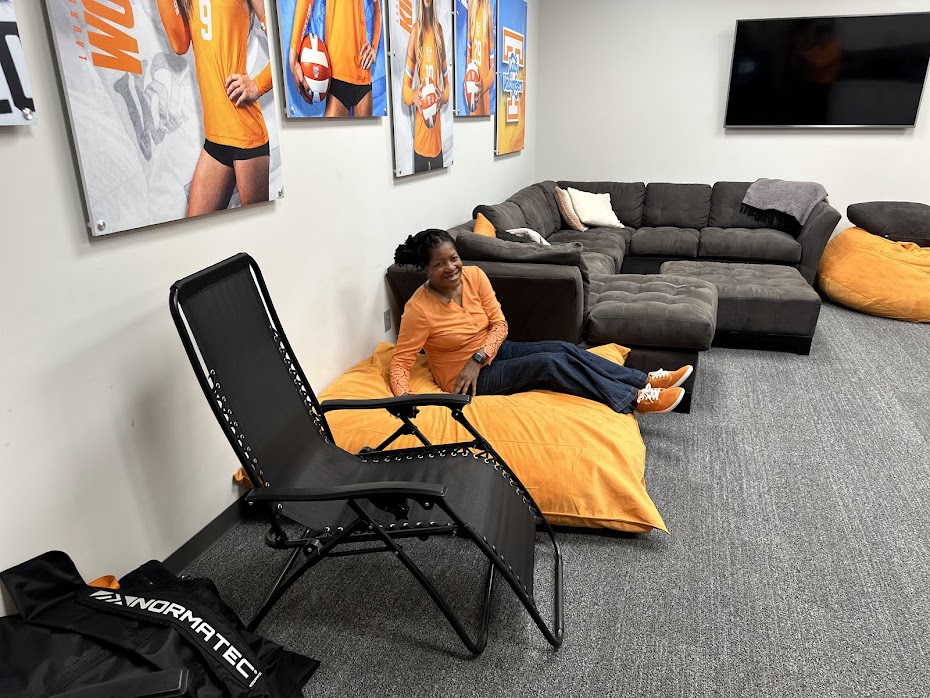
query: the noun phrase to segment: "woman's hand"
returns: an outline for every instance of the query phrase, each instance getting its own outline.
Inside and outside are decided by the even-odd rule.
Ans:
[[[470,359],[463,368],[456,380],[453,387],[453,393],[458,394],[466,394],[477,395],[477,380],[481,367],[476,361]]]
[[[307,102],[312,104],[312,101],[307,91],[306,85],[302,68],[298,59],[298,53],[295,49],[290,49],[288,61],[293,81],[296,88],[301,97]]]
[[[372,66],[376,59],[376,54],[371,44],[367,40],[361,48],[359,53],[360,57],[360,67],[364,70],[368,70]]]
[[[416,111],[422,111],[422,105],[421,88],[419,87],[412,91],[414,92],[412,94],[413,105]]]
[[[246,74],[233,74],[228,77],[225,84],[227,95],[232,102],[234,102],[236,107],[250,104],[259,99],[260,93],[258,88],[253,80]]]

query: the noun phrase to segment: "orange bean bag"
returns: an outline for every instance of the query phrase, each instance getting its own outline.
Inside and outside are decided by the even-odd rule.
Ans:
[[[826,295],[838,303],[865,313],[914,322],[930,322],[930,247],[923,248],[911,242],[897,242],[871,234],[861,228],[849,228],[831,239],[826,247],[818,268],[817,283]]]
[[[534,391],[511,396],[477,396],[465,410],[466,416],[519,477],[551,524],[587,527],[603,527],[630,532],[668,529],[644,487],[645,447],[634,415],[619,415],[605,405],[577,397],[545,391]],[[337,378],[320,396],[320,400],[390,397],[389,364],[395,347],[391,343],[380,343],[373,354]],[[399,427],[399,421],[383,410],[364,411],[334,411],[326,415],[337,444],[352,453],[366,446],[375,446]],[[467,440],[467,432],[453,420],[445,407],[422,408],[414,423],[433,444]],[[425,356],[420,354],[411,372],[411,391],[418,393],[441,393],[432,378]],[[623,363],[630,350],[613,344],[591,350],[617,363]],[[397,440],[391,448],[416,446],[420,443],[410,435]]]

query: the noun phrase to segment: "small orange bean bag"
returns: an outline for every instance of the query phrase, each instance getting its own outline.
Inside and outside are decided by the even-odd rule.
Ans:
[[[838,303],[865,313],[914,322],[930,322],[930,247],[923,248],[911,242],[897,242],[871,234],[861,228],[849,228],[831,239],[825,249],[818,268],[817,283],[826,295]]]
[[[634,415],[617,413],[603,404],[572,396],[545,391],[533,391],[511,396],[477,396],[464,411],[469,420],[517,474],[551,524],[588,527],[602,527],[631,532],[645,532],[653,529],[668,530],[644,486],[645,447]],[[389,366],[395,348],[391,343],[380,343],[373,354],[337,378],[320,396],[321,400],[390,397]],[[380,443],[399,426],[398,420],[383,410],[361,411],[334,411],[326,414],[337,445],[351,452]],[[414,423],[432,443],[446,443],[468,439],[466,431],[452,419],[446,407],[422,408]],[[431,376],[425,355],[419,355],[411,373],[411,391],[418,393],[441,393]],[[594,348],[593,352],[621,364],[630,350],[613,344]],[[413,436],[399,438],[391,448],[421,445]]]

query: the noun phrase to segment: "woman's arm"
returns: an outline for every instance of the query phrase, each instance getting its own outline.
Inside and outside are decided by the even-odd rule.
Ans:
[[[402,95],[404,103],[409,106],[414,106],[418,111],[420,108],[420,101],[419,90],[413,90],[413,77],[416,70],[416,46],[418,41],[419,29],[419,24],[417,21],[412,27],[408,44],[406,60],[406,67],[403,84]]]
[[[479,272],[477,288],[482,305],[489,319],[490,323],[484,343],[483,348],[489,360],[493,359],[502,343],[507,336],[508,330],[508,325],[503,313],[499,302],[488,278],[482,269],[477,268]]]
[[[235,74],[228,76],[225,85],[228,97],[238,107],[255,102],[272,88],[272,78],[270,60],[254,79],[245,74]],[[263,31],[267,33],[264,0],[249,0],[250,8],[257,16]]]
[[[488,20],[485,24],[486,30],[486,49],[488,53],[488,68],[482,76],[482,92],[486,92],[492,88],[494,83],[495,73],[496,45],[494,39],[493,14],[490,9],[490,5],[488,2]]]
[[[379,0],[373,0],[374,6],[374,15],[372,29],[372,42],[366,41],[359,50],[360,66],[363,70],[369,70],[376,60],[381,31],[380,32],[381,13]]]
[[[442,40],[443,52],[440,63],[440,70],[442,71],[443,79],[443,84],[442,101],[440,105],[448,103],[450,98],[451,81],[450,81],[448,73],[448,65],[445,47],[444,35],[442,33],[442,26],[436,21],[436,26]]]
[[[182,15],[176,0],[157,0],[158,9],[164,29],[172,49],[177,55],[183,55],[188,51],[191,41],[189,26]]]
[[[399,396],[408,393],[410,388],[410,370],[414,363],[417,355],[424,346],[429,336],[429,328],[426,319],[418,309],[408,303],[403,314],[394,355],[390,364],[390,381],[393,394]]]
[[[305,101],[312,103],[305,84],[303,72],[298,57],[299,47],[307,30],[313,6],[313,0],[296,0],[294,19],[288,55],[288,64],[294,84],[298,92]]]

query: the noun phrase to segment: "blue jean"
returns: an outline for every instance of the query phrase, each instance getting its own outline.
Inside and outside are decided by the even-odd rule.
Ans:
[[[481,369],[477,382],[477,395],[507,395],[537,389],[544,389],[577,396],[604,403],[620,414],[632,411],[638,391],[646,385],[647,377],[645,373],[615,363],[579,348],[575,345],[562,341],[516,342],[504,340],[491,364]]]

